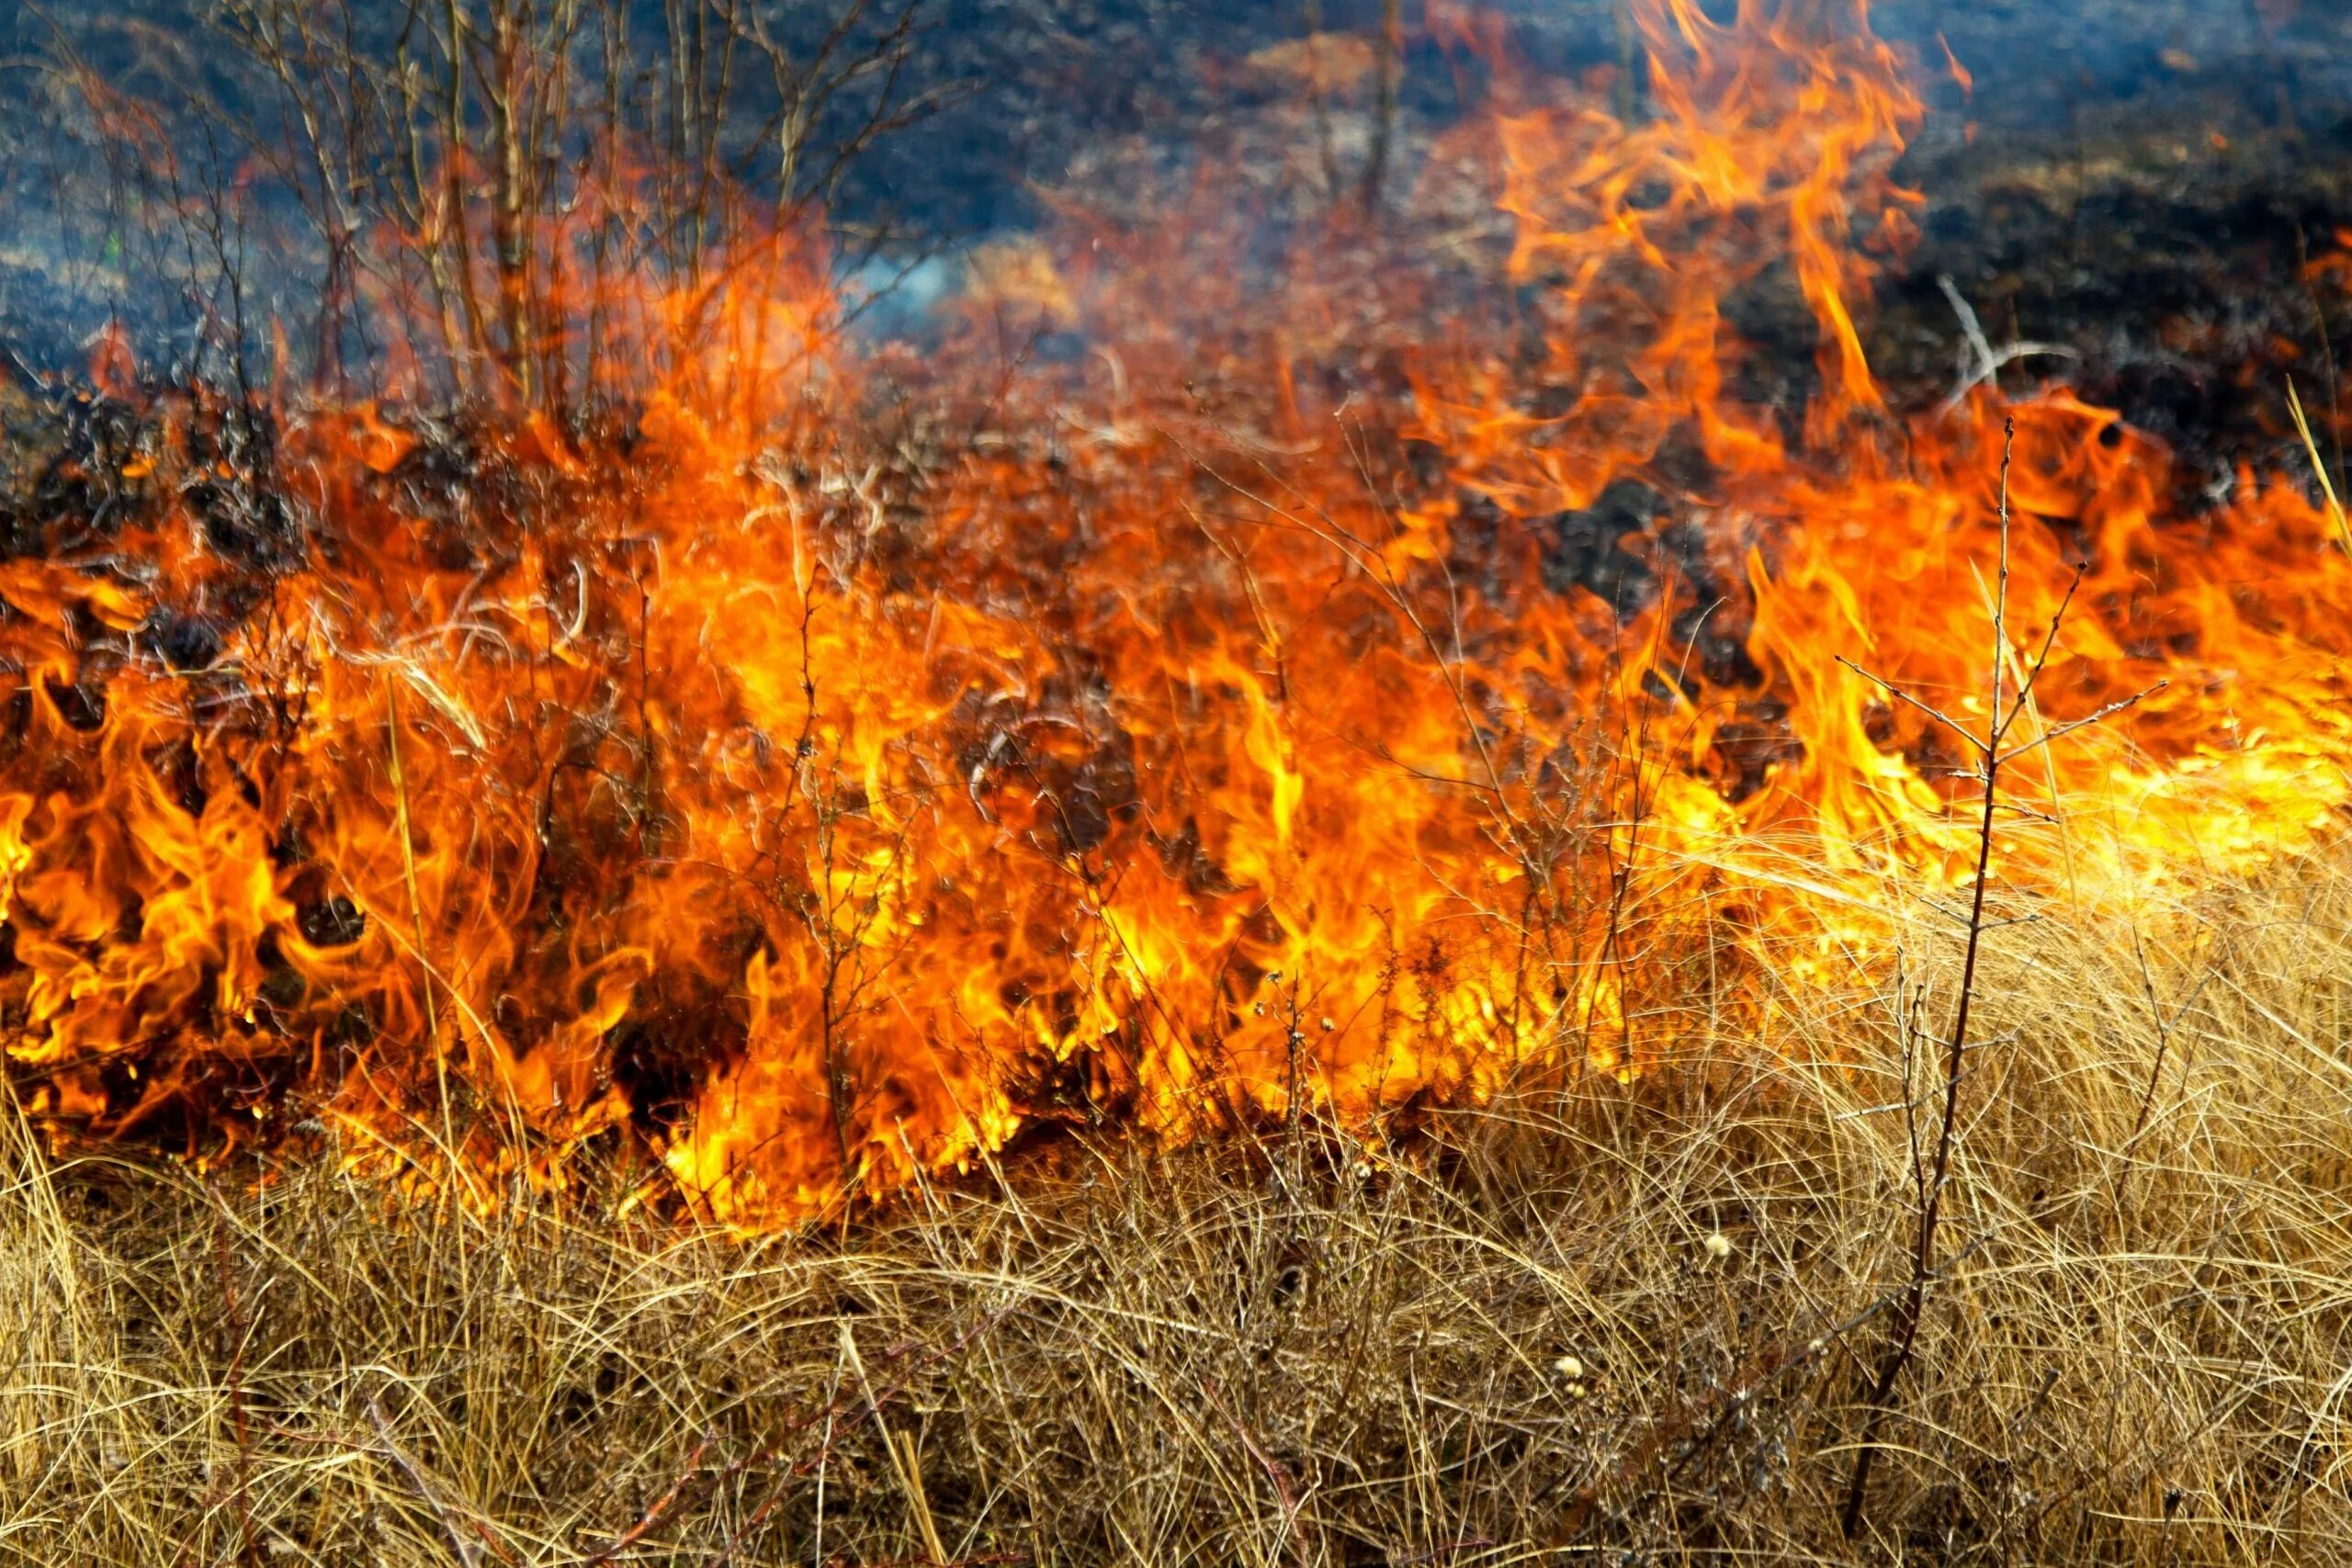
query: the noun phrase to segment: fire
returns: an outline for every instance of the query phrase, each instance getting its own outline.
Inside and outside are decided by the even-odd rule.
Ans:
[[[198,393],[96,400],[32,548],[0,564],[0,1028],[16,1091],[59,1139],[148,1139],[199,1156],[331,1133],[352,1161],[488,1203],[506,1180],[571,1181],[585,1147],[642,1146],[677,1201],[738,1224],[785,1223],[987,1155],[1028,1127],[1107,1116],[1173,1138],[1317,1105],[1354,1120],[1489,1092],[1518,1072],[1638,1071],[1701,1017],[1739,1016],[1775,986],[1867,980],[1886,878],[1954,886],[1973,874],[1970,784],[1948,739],[1871,676],[1981,722],[2003,419],[2016,420],[2007,660],[2022,669],[2084,567],[2021,739],[2164,688],[2020,761],[1997,870],[2013,884],[2098,900],[2301,851],[2335,830],[2352,757],[2352,568],[2299,486],[2246,471],[2224,502],[2192,509],[2164,448],[2064,392],[1900,417],[1872,378],[1856,320],[1917,201],[1885,172],[1920,113],[1900,60],[1849,8],[1745,1],[1729,25],[1665,0],[1642,7],[1656,112],[1626,125],[1589,94],[1506,75],[1499,108],[1442,143],[1387,238],[1334,219],[1262,265],[1263,234],[1215,214],[1020,253],[1019,288],[989,288],[928,364],[843,336],[817,253],[784,240],[713,287],[627,310],[646,342],[625,421],[511,412],[442,427],[413,407],[305,407],[278,431]],[[1779,288],[1801,303],[1817,343],[1800,416],[1726,306]],[[1008,316],[1041,299],[1083,355],[1011,371],[997,354]]]

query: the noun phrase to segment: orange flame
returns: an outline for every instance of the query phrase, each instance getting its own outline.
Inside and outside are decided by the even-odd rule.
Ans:
[[[1692,1017],[1758,1005],[1757,984],[1845,984],[1881,950],[1871,911],[1881,879],[1964,880],[1968,784],[1947,741],[1853,664],[1964,716],[1984,689],[2001,419],[2017,418],[2011,626],[2040,635],[2078,559],[2087,573],[2034,697],[2028,740],[2168,677],[2164,692],[2020,764],[2044,826],[2004,838],[2003,875],[2097,897],[2299,850],[2335,827],[2352,756],[2352,572],[2300,488],[2245,472],[2226,502],[2191,513],[2163,448],[2065,393],[1898,420],[1871,375],[1855,318],[1917,200],[1884,175],[1920,108],[1857,6],[1744,3],[1730,25],[1666,0],[1641,7],[1657,111],[1637,126],[1535,82],[1436,150],[1396,244],[1334,224],[1261,269],[1262,236],[1215,214],[1142,232],[1103,225],[1022,273],[1092,357],[1008,374],[980,301],[930,364],[842,340],[819,255],[783,241],[697,289],[605,312],[645,338],[627,429],[479,420],[458,435],[373,406],[308,412],[285,435],[279,503],[222,456],[225,410],[190,395],[144,407],[135,458],[84,476],[92,502],[0,570],[0,1011],[12,1081],[56,1136],[173,1139],[204,1157],[313,1122],[339,1129],[351,1158],[490,1201],[502,1179],[571,1180],[582,1145],[636,1141],[686,1205],[740,1224],[778,1224],[984,1155],[1028,1126],[1109,1115],[1175,1137],[1316,1104],[1356,1119],[1487,1092],[1525,1070],[1633,1070]],[[1815,328],[1815,387],[1793,427],[1729,306],[1788,288]]]

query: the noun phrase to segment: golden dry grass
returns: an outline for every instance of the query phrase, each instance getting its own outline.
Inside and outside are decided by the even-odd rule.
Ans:
[[[2202,893],[2143,919],[2045,917],[1995,931],[1947,1220],[1945,1259],[1858,1540],[1836,1529],[1865,1375],[1912,1241],[1909,1155],[1883,996],[1791,994],[1766,1025],[1703,1029],[1684,1057],[1625,1086],[1600,1077],[1442,1116],[1399,1146],[1317,1125],[1212,1147],[1148,1153],[1112,1134],[1064,1140],[848,1225],[752,1242],[523,1199],[481,1223],[389,1213],[381,1191],[311,1166],[264,1187],[116,1162],[51,1162],[10,1124],[0,1264],[0,1559],[35,1563],[805,1562],[1508,1563],[1539,1561],[2335,1562],[2352,1535],[2352,866],[2325,857]],[[1913,974],[1949,985],[1957,936],[1925,903],[1905,916]]]

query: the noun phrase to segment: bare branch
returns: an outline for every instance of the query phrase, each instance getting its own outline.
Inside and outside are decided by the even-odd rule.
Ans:
[[[1921,700],[1894,682],[1840,655],[1837,657],[1837,661],[1881,688],[1888,694],[1941,724],[1966,741],[1981,754],[1986,751],[1985,742],[1961,722]]]
[[[2078,730],[2097,724],[2136,705],[2146,698],[2167,688],[2171,682],[2166,679],[2123,698],[2110,703],[2090,714],[2052,728],[2037,738],[2000,755],[1997,761],[2003,765],[2056,739]]]

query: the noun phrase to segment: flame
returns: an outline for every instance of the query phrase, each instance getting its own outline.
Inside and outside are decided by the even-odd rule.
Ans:
[[[1334,219],[1266,262],[1263,234],[1204,203],[1158,227],[1078,222],[1058,252],[1020,251],[1022,288],[985,287],[927,362],[846,339],[818,249],[789,235],[696,288],[605,310],[641,337],[625,429],[515,413],[440,429],[412,407],[310,408],[286,423],[268,482],[238,464],[234,411],[199,394],[141,395],[133,451],[54,476],[89,502],[0,569],[0,1021],[17,1092],[59,1139],[147,1137],[201,1157],[333,1127],[348,1159],[486,1204],[506,1179],[567,1184],[588,1147],[643,1146],[677,1201],[738,1225],[781,1224],[984,1157],[1029,1127],[1103,1117],[1177,1138],[1316,1105],[1355,1119],[1484,1094],[1525,1071],[1638,1071],[1700,1019],[1761,1010],[1774,987],[1850,984],[1887,956],[1876,908],[1888,879],[1948,889],[1973,875],[1972,785],[1951,738],[1887,686],[1979,727],[2004,547],[2011,692],[2083,568],[2018,739],[2129,705],[2018,760],[1996,869],[2016,886],[2110,902],[2303,850],[2335,830],[2352,755],[2352,570],[2299,485],[2253,472],[2197,507],[2163,446],[2064,391],[1901,417],[1872,378],[1856,320],[1919,200],[1886,175],[1921,111],[1901,61],[1852,6],[1744,1],[1731,23],[1657,0],[1639,7],[1655,112],[1622,124],[1591,94],[1510,73],[1497,110],[1447,137],[1388,241]],[[1815,334],[1810,375],[1734,327],[1737,302],[1781,298]],[[1007,370],[1003,327],[1046,295],[1032,325],[1085,344],[1078,360]],[[2015,420],[2011,529],[1996,522],[2003,422]]]

